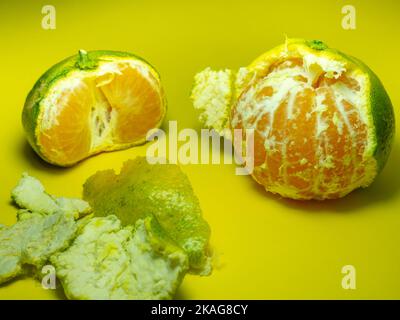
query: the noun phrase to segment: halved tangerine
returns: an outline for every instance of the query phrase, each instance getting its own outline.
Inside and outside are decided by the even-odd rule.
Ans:
[[[62,166],[70,166],[85,158],[103,151],[108,151],[126,148],[145,142],[147,131],[160,126],[166,111],[166,104],[159,76],[153,67],[143,60],[129,53],[110,51],[94,51],[90,52],[80,51],[78,55],[71,57],[52,67],[37,82],[27,98],[22,115],[22,121],[30,143],[37,153],[45,160],[51,163]]]

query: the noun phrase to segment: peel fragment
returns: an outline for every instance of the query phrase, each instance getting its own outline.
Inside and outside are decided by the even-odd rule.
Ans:
[[[68,247],[75,236],[78,229],[78,226],[75,220],[90,213],[91,209],[87,202],[79,199],[62,198],[58,198],[48,194],[41,183],[36,179],[24,173],[16,187],[12,191],[11,197],[20,208],[17,214],[18,221],[13,225],[8,227],[4,225],[0,230],[0,283],[10,280],[15,277],[26,274],[39,269],[44,265],[53,254]]]
[[[89,204],[85,201],[80,199],[74,198],[58,197],[48,194],[39,180],[30,176],[26,173],[23,173],[22,176],[17,185],[11,192],[11,197],[16,204],[21,208],[37,213],[45,215],[50,215],[61,211],[68,214],[72,214],[78,218],[90,214],[92,210]]]
[[[138,213],[134,217],[119,215],[125,221],[124,225],[114,214],[107,214],[103,217],[93,217],[91,208],[85,200],[58,197],[48,194],[38,180],[24,173],[19,182],[12,192],[12,198],[19,207],[17,214],[17,223],[11,226],[0,225],[0,284],[22,275],[38,275],[44,264],[51,263],[55,268],[57,277],[61,282],[68,298],[75,299],[171,299],[189,269],[198,273],[207,274],[211,272],[210,257],[206,255],[204,247],[208,242],[209,226],[201,218],[198,204],[186,176],[176,167],[159,167],[153,170],[143,163],[143,158],[135,162],[135,168],[150,171],[141,176],[135,176],[138,182],[142,178],[142,191],[146,191],[146,186],[153,176],[163,172],[168,176],[156,185],[152,200],[160,202],[162,198],[170,204],[177,205],[188,217],[176,217],[170,221],[165,217],[159,220],[160,215]],[[170,226],[180,219],[184,220],[184,225],[193,226],[195,230],[174,229]],[[163,212],[166,203],[162,203],[157,214],[173,215],[177,214],[176,207]],[[185,247],[181,247],[171,236],[175,236],[181,232]],[[200,268],[195,269],[189,266],[190,257],[199,264]],[[175,198],[171,203],[165,196],[177,193],[179,201]],[[188,214],[192,208],[195,216]],[[183,210],[186,200],[188,207]],[[134,169],[128,166],[124,170]],[[172,188],[175,183],[180,185]]]
[[[214,71],[208,68],[195,75],[194,84],[191,96],[194,108],[200,111],[200,115],[199,118],[206,128],[210,128],[215,129],[218,133],[222,134],[227,127],[227,121],[229,117],[230,106],[233,95],[232,85],[233,71],[226,69],[227,70]]]
[[[0,229],[0,283],[5,282],[17,276],[28,273],[29,267],[33,267],[38,270],[44,265],[51,255],[66,248],[74,237],[77,229],[73,215],[66,215],[63,211],[46,216],[32,214],[31,217],[26,217],[12,226]]]
[[[189,257],[190,271],[195,273],[206,274],[211,273],[211,261],[208,251],[210,229],[207,222],[203,219],[198,199],[195,195],[188,179],[178,166],[170,164],[148,164],[146,158],[140,157],[125,162],[119,176],[113,170],[101,171],[88,178],[84,185],[83,197],[93,208],[96,216],[106,216],[113,213],[120,218],[123,225],[134,225],[138,219],[149,217],[153,218],[152,230],[156,238],[163,239],[168,239],[184,250]]]
[[[71,246],[65,251],[55,255],[50,259],[56,267],[58,276],[62,283],[67,296],[72,299],[171,299],[188,268],[188,262],[186,254],[176,246],[174,251],[166,251],[154,250],[146,226],[145,220],[139,219],[134,226],[121,227],[120,221],[116,216],[110,215],[106,217],[96,217],[86,224]]]

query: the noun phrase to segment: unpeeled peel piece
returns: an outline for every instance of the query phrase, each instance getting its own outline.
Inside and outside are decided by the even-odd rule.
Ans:
[[[203,218],[198,200],[193,191],[188,179],[178,166],[170,164],[160,164],[150,165],[145,158],[140,157],[125,162],[118,176],[113,170],[101,171],[89,178],[84,185],[83,197],[93,208],[96,216],[106,216],[110,214],[116,214],[124,225],[135,224],[137,220],[147,217],[154,217],[154,233],[159,237],[165,237],[170,239],[186,252],[189,258],[190,267],[192,272],[207,274],[211,272],[210,259],[208,255],[208,244],[210,233],[210,229],[207,223]]]

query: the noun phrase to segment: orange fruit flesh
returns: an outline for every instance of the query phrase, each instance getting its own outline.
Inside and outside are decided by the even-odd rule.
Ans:
[[[163,117],[164,110],[162,94],[158,81],[150,72],[144,73],[140,70],[126,63],[118,63],[118,72],[111,72],[94,76],[89,74],[81,79],[77,85],[59,94],[50,108],[58,108],[58,113],[51,121],[50,125],[42,126],[38,135],[38,143],[44,156],[58,164],[73,164],[92,154],[107,150],[119,149],[144,141],[147,131],[157,126]]]
[[[151,82],[140,74],[138,69],[128,68],[121,74],[116,74],[113,81],[101,87],[101,89],[109,103],[111,108],[118,110],[118,117],[116,141],[122,143],[126,143],[133,141],[139,137],[144,137],[149,129],[153,128],[160,121],[162,106],[161,108],[162,100],[159,91],[154,88],[155,78]],[[153,77],[150,72],[148,76]]]
[[[57,98],[56,102],[60,109],[56,119],[53,125],[45,130],[41,131],[38,140],[43,152],[48,159],[52,159],[57,162],[77,161],[82,158],[90,152],[91,136],[89,121],[90,106],[94,104],[93,97],[87,84],[83,83],[73,91],[68,91],[63,93]]]
[[[311,199],[336,198],[342,196],[342,192],[350,192],[354,185],[361,184],[365,168],[363,157],[367,142],[367,124],[363,122],[360,108],[344,98],[336,92],[337,85],[344,87],[356,96],[360,94],[360,85],[356,80],[345,74],[336,79],[327,77],[323,72],[315,79],[309,79],[302,73],[293,73],[292,80],[297,82],[289,90],[280,92],[279,82],[274,88],[268,80],[268,75],[293,68],[303,68],[303,61],[299,57],[275,64],[252,85],[245,89],[232,109],[231,122],[232,129],[254,129],[254,178],[268,190],[286,196],[302,199]],[[278,101],[273,107],[271,101]]]

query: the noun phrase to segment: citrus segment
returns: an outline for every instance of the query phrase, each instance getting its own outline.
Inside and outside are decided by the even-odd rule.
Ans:
[[[118,112],[117,123],[116,141],[123,143],[144,138],[148,130],[157,126],[163,116],[162,105],[163,103],[158,86],[157,80],[150,74],[144,75],[137,69],[133,68],[129,66],[122,67],[120,73],[116,74],[112,81],[100,87],[110,105],[111,108],[115,108]]]
[[[48,112],[43,115],[44,122],[42,122],[38,137],[38,141],[46,158],[52,159],[53,161],[62,163],[67,160],[75,162],[87,156],[90,151],[91,137],[89,122],[90,108],[94,103],[93,97],[89,87],[85,82],[80,82],[78,86],[74,87],[72,91],[65,91],[56,97],[55,105],[57,105],[57,115],[54,115],[54,120],[48,119],[52,116]]]

